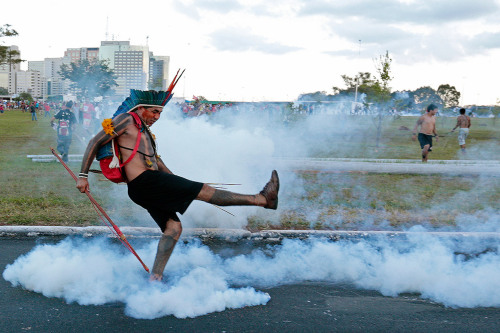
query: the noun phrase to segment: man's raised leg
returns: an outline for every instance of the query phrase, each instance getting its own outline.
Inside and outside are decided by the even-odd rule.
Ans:
[[[249,205],[254,206],[259,206],[271,209],[277,209],[278,202],[279,180],[277,172],[273,170],[271,178],[260,193],[254,195],[240,194],[228,191],[216,189],[208,185],[204,184],[196,199],[221,206],[245,206]]]

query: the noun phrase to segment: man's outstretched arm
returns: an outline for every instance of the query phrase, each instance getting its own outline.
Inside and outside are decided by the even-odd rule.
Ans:
[[[89,142],[83,157],[80,173],[81,176],[79,176],[76,187],[83,193],[89,190],[89,185],[87,177],[90,168],[99,148],[103,145],[107,143],[111,140],[121,135],[125,132],[127,127],[132,120],[133,122],[132,117],[128,114],[124,114],[116,117],[113,121],[114,130],[114,134],[110,136],[104,132],[104,130],[99,131]]]

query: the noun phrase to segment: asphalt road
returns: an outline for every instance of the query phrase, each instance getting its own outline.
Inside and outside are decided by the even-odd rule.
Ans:
[[[194,318],[180,319],[173,316],[167,316],[151,320],[134,319],[125,315],[123,304],[117,303],[98,306],[82,306],[74,303],[70,304],[59,298],[49,298],[37,293],[14,287],[2,278],[0,282],[0,332],[175,332],[353,332],[498,332],[500,325],[500,308],[452,309],[420,298],[416,295],[402,295],[396,298],[386,297],[375,291],[359,290],[350,285],[325,283],[303,283],[262,290],[271,294],[271,300],[264,306],[256,306],[222,311]],[[54,243],[58,237],[0,237],[0,245],[2,252],[0,259],[0,271],[4,271],[6,265],[14,262],[19,256],[28,252],[38,243]],[[226,246],[238,247],[234,242]]]

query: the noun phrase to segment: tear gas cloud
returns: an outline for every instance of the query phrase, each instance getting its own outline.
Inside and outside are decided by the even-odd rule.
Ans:
[[[203,182],[243,184],[239,186],[226,186],[227,190],[250,194],[258,193],[269,178],[271,170],[277,168],[280,175],[280,209],[276,212],[254,207],[227,207],[236,217],[228,215],[208,204],[194,201],[182,219],[186,227],[207,227],[240,228],[246,226],[248,215],[263,216],[268,220],[278,221],[280,210],[301,208],[306,204],[296,199],[305,193],[303,181],[293,173],[279,168],[279,158],[298,158],[321,155],[322,151],[335,152],[337,156],[362,156],[369,159],[371,153],[356,143],[359,136],[376,135],[372,122],[363,122],[355,117],[342,114],[341,109],[346,106],[339,103],[331,103],[296,122],[285,122],[287,116],[275,109],[266,110],[256,107],[241,105],[225,108],[214,114],[188,118],[184,118],[176,105],[168,105],[160,119],[152,128],[157,138],[159,151],[164,162],[174,173],[187,178]],[[311,219],[320,214],[322,208],[319,203],[307,202],[307,216]],[[366,216],[365,229],[370,229],[370,216]],[[482,154],[487,154],[491,149],[482,146]],[[453,202],[445,203],[441,199],[437,202],[440,207]],[[478,183],[489,182],[488,177],[483,177]],[[393,117],[386,117],[384,123],[392,121]],[[333,147],[331,142],[345,142]]]
[[[254,194],[260,191],[269,178],[272,169],[278,169],[281,183],[280,196],[280,207],[278,211],[270,211],[255,207],[225,207],[234,217],[209,204],[195,201],[181,219],[185,227],[245,228],[249,216],[261,217],[278,225],[281,211],[309,207],[302,212],[313,225],[326,208],[320,203],[332,200],[323,196],[316,202],[305,202],[297,198],[305,197],[306,193],[303,180],[287,170],[280,170],[279,158],[298,158],[322,155],[322,152],[333,152],[338,156],[360,156],[371,158],[371,151],[363,150],[357,139],[361,136],[376,136],[372,122],[361,121],[357,118],[343,114],[347,103],[326,103],[313,113],[303,117],[298,122],[288,121],[286,113],[275,108],[263,109],[258,105],[248,106],[244,104],[225,108],[209,116],[183,118],[178,106],[174,104],[167,105],[160,119],[152,128],[157,137],[159,152],[167,166],[176,174],[193,180],[211,183],[229,183],[242,185],[226,185],[226,189],[240,193]],[[145,226],[153,227],[157,226],[146,211],[131,202],[123,186],[102,187],[91,174],[91,183],[93,195],[117,198],[108,206],[116,205],[111,217],[120,225]],[[429,209],[440,210],[456,206],[456,202],[467,202],[468,190],[447,201],[440,199]],[[494,143],[470,146],[468,155],[487,159],[494,150]],[[470,191],[476,195],[485,191],[481,185],[491,183],[491,178],[480,177],[475,188]],[[360,202],[367,197],[362,184],[353,183],[348,186],[355,190]],[[374,227],[374,217],[367,214],[362,224],[355,227],[366,230]],[[341,225],[343,212],[339,211],[338,216],[330,216],[329,224],[333,227]],[[388,223],[377,223],[377,228],[393,229]],[[491,207],[488,211],[498,217],[498,207]],[[471,217],[471,221],[480,222],[479,215]],[[386,116],[384,124],[394,119]],[[344,142],[333,146],[331,142]],[[343,174],[343,178],[349,178],[350,174]]]
[[[346,240],[335,242],[317,239],[307,240],[285,240],[282,245],[271,246],[235,256],[225,256],[213,252],[196,240],[178,244],[167,266],[165,283],[149,282],[147,275],[132,254],[123,251],[120,245],[104,238],[94,239],[68,238],[56,244],[40,245],[5,268],[2,277],[13,285],[37,292],[49,297],[56,297],[83,305],[99,305],[116,302],[123,302],[126,315],[136,318],[151,319],[171,315],[179,318],[194,317],[227,309],[266,304],[272,296],[272,289],[267,293],[261,290],[276,286],[311,281],[339,283],[346,283],[358,288],[377,290],[387,296],[396,296],[401,293],[413,293],[449,307],[500,307],[500,258],[497,239],[487,241],[469,236],[466,242],[414,232],[405,239],[393,239],[378,237],[372,240]],[[148,263],[153,263],[157,240],[135,246],[139,255]]]
[[[275,110],[267,111],[240,106],[227,108],[209,116],[183,118],[176,106],[167,106],[160,119],[152,128],[157,138],[159,152],[166,165],[176,174],[189,179],[212,183],[236,183],[242,186],[226,186],[226,189],[240,193],[253,194],[258,193],[269,179],[272,170],[276,168],[276,157],[308,157],[314,152],[348,149],[352,148],[326,146],[329,137],[343,135],[348,142],[350,136],[357,135],[365,130],[359,122],[352,121],[346,116],[334,115],[337,111],[334,106],[318,114],[306,116],[300,124],[287,124],[283,122],[283,115]],[[237,216],[231,216],[205,203],[194,202],[183,217],[184,225],[190,227],[213,227],[238,228],[246,226],[248,215],[260,215],[263,209],[252,207],[231,207],[227,209]],[[295,193],[302,188],[301,181],[297,179],[293,173],[280,172],[280,182],[281,204],[290,206],[287,193]],[[266,218],[277,218],[278,214],[265,210]]]

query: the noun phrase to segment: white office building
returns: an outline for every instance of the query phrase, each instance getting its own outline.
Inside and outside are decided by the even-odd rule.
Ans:
[[[63,80],[59,72],[63,64],[69,64],[68,59],[64,58],[45,58],[44,61],[44,71],[43,69],[45,83],[44,86],[44,96],[47,98],[53,96],[59,96],[64,95],[68,93],[69,89],[70,82],[67,82],[67,80]]]
[[[148,46],[130,45],[130,41],[102,41],[99,51],[99,60],[107,60],[109,68],[117,75],[116,81],[118,86],[114,88],[116,95],[124,97],[129,95],[130,89],[148,90],[149,76],[149,50]]]
[[[42,77],[40,71],[33,71],[27,70],[29,71],[20,71],[12,73],[11,72],[11,76],[15,76],[16,87],[14,93],[17,94],[24,93],[28,93],[34,98],[42,98]]]
[[[97,47],[84,47],[80,48],[69,48],[65,51],[64,56],[64,58],[71,62],[77,63],[82,60],[87,60],[91,61],[95,60],[99,60],[99,48]]]
[[[43,61],[28,61],[28,70],[31,71],[39,71],[43,77],[45,76],[44,65],[45,67],[45,62]]]

